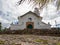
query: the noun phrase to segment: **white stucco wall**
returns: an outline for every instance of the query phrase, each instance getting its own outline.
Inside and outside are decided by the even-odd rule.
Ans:
[[[24,29],[26,28],[26,22],[30,22],[28,21],[33,22],[34,22],[34,29],[50,29],[51,28],[50,25],[45,25],[47,24],[42,23],[41,18],[38,17],[31,13],[28,14],[22,17],[19,17],[19,21],[18,25],[11,25],[11,30],[15,30]],[[29,18],[32,18],[32,21],[29,20]],[[39,24],[38,25],[38,23],[39,23]]]

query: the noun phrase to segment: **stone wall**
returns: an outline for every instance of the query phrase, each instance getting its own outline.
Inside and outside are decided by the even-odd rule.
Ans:
[[[0,33],[1,34],[26,34],[39,35],[43,35],[56,36],[60,36],[60,30],[54,29],[49,30],[47,29],[38,29],[40,30],[36,29],[32,30],[34,29],[30,30],[32,29],[25,29],[23,30],[9,30],[1,32]]]

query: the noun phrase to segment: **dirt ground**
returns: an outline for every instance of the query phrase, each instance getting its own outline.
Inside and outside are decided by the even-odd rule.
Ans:
[[[11,34],[10,35],[8,34],[4,34],[0,35],[0,45],[60,45],[60,37],[49,36],[45,36],[35,35],[19,35],[13,34],[15,35]]]

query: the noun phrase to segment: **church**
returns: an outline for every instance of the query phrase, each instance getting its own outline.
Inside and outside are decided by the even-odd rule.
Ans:
[[[51,25],[49,23],[47,24],[43,22],[42,21],[42,17],[40,15],[38,8],[35,8],[34,12],[30,11],[21,16],[18,17],[18,23],[16,24],[11,24],[10,29],[13,30],[18,30],[31,29],[51,29]]]

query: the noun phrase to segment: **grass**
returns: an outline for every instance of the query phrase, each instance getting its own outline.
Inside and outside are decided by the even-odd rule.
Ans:
[[[57,45],[60,45],[60,42],[58,42]]]
[[[0,39],[0,44],[4,44],[6,42],[1,40]]]
[[[48,40],[38,39],[36,39],[35,42],[43,42],[44,44],[48,44]]]

